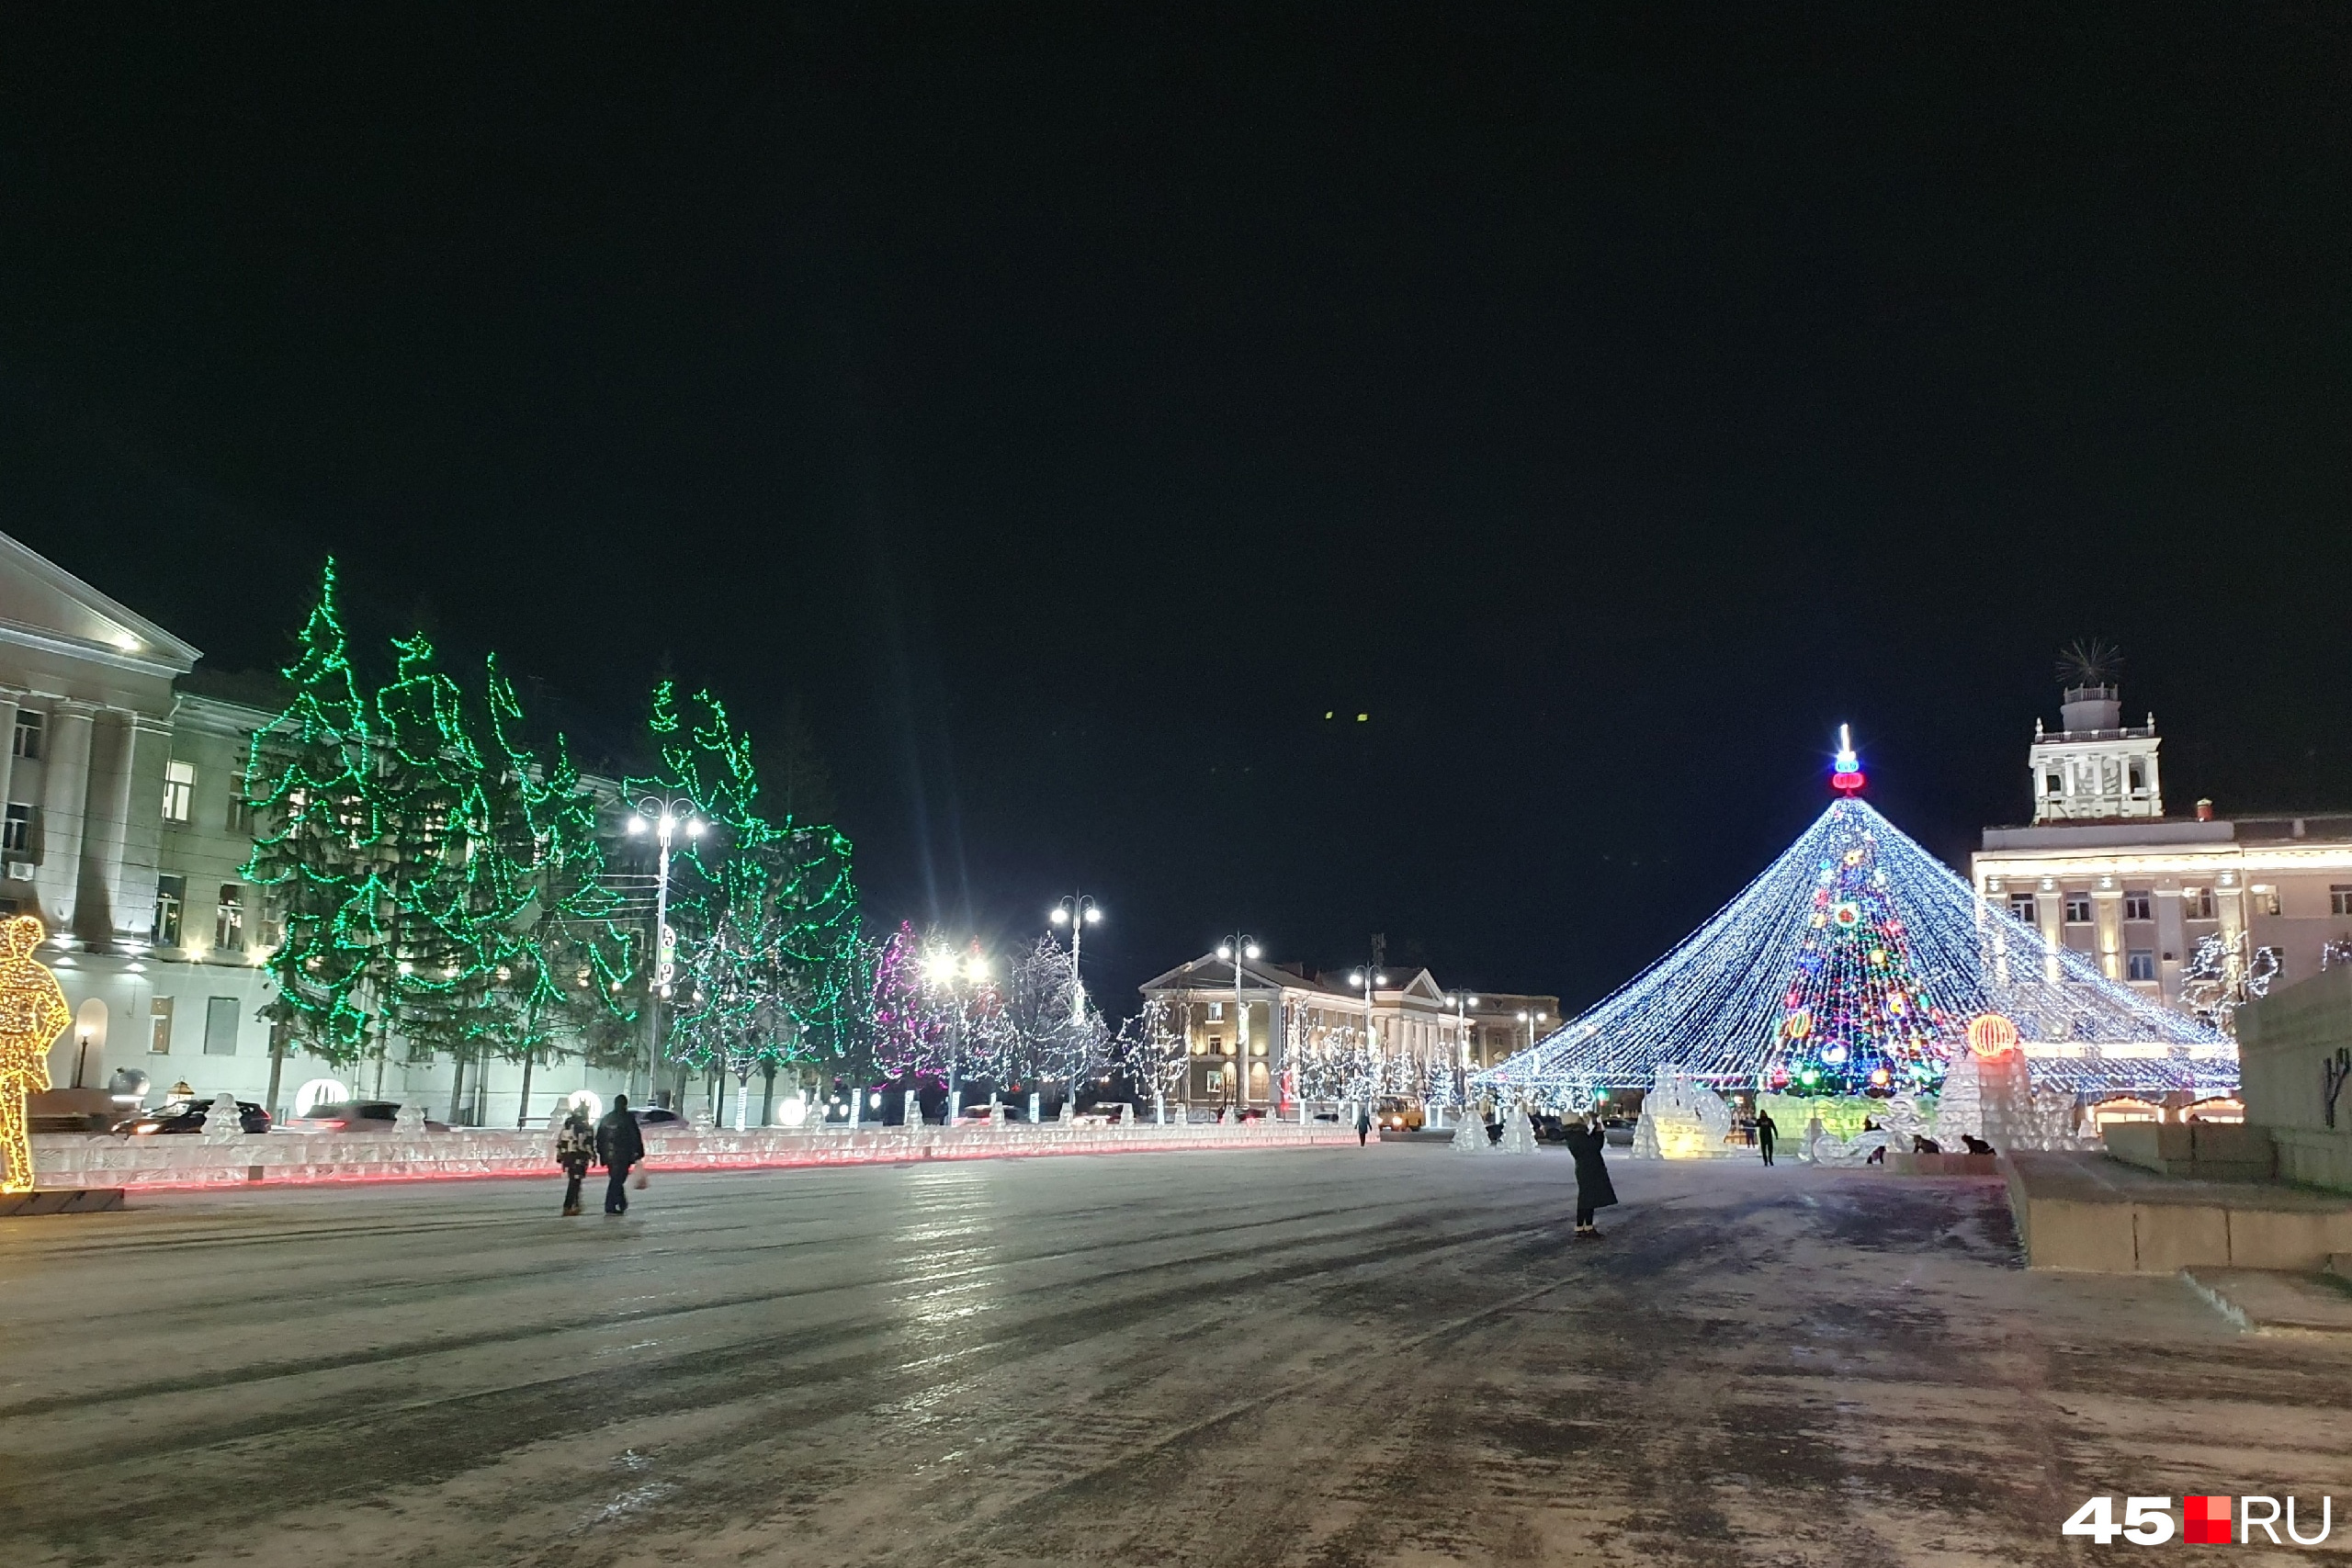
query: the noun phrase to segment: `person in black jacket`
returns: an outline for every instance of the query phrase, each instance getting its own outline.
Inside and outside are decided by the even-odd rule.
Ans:
[[[1568,1120],[1563,1136],[1575,1160],[1577,1186],[1577,1239],[1600,1239],[1600,1234],[1593,1223],[1597,1208],[1614,1205],[1618,1201],[1603,1157],[1604,1134],[1589,1116]]]
[[[1774,1162],[1774,1151],[1777,1135],[1777,1126],[1768,1110],[1759,1110],[1756,1122],[1757,1140],[1763,1166],[1771,1166]]]
[[[596,1136],[583,1108],[574,1104],[560,1124],[555,1143],[555,1158],[568,1178],[561,1213],[565,1216],[578,1215],[582,1211],[582,1184],[597,1156]]]
[[[624,1213],[628,1206],[626,1185],[630,1168],[646,1156],[642,1134],[629,1111],[625,1094],[615,1098],[615,1108],[597,1124],[595,1139],[598,1158],[609,1173],[604,1210],[609,1215]]]

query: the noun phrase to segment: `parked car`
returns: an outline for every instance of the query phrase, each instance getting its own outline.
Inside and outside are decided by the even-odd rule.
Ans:
[[[290,1132],[371,1135],[393,1132],[401,1102],[369,1100],[323,1103],[311,1108],[304,1116],[290,1119],[281,1126]],[[450,1130],[447,1124],[427,1119],[424,1124],[427,1132],[441,1133]]]
[[[138,1112],[113,1124],[112,1132],[135,1135],[194,1134],[202,1132],[212,1102],[207,1099],[172,1100],[152,1110]],[[237,1101],[243,1130],[248,1134],[266,1134],[273,1123],[267,1111],[255,1103]]]
[[[1419,1131],[1425,1125],[1425,1113],[1419,1102],[1393,1097],[1378,1100],[1374,1118],[1374,1124],[1383,1131]]]
[[[628,1112],[640,1128],[683,1126],[689,1124],[689,1119],[673,1109],[658,1106],[640,1107],[631,1106]]]
[[[964,1107],[960,1120],[983,1122],[999,1121],[1005,1122],[1027,1121],[1025,1108],[1008,1102],[1001,1102],[995,1105],[984,1103]]]
[[[1104,1100],[1079,1109],[1073,1114],[1075,1120],[1087,1122],[1107,1123],[1119,1120],[1123,1111],[1127,1111],[1126,1120],[1133,1122],[1141,1120],[1140,1108],[1131,1108],[1128,1101]]]

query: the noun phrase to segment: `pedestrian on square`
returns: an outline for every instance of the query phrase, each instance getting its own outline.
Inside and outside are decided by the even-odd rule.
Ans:
[[[566,1216],[579,1215],[582,1212],[582,1184],[586,1174],[598,1158],[596,1131],[581,1106],[574,1103],[560,1125],[555,1143],[555,1158],[568,1177],[561,1213]]]
[[[610,1216],[624,1213],[628,1206],[626,1186],[630,1168],[645,1157],[645,1148],[641,1133],[630,1113],[625,1094],[615,1098],[615,1108],[596,1125],[594,1140],[597,1157],[609,1172],[604,1212]]]
[[[1756,1134],[1763,1165],[1770,1167],[1774,1163],[1774,1147],[1777,1136],[1777,1127],[1768,1110],[1760,1110],[1756,1120]]]
[[[1603,1157],[1605,1135],[1590,1115],[1568,1120],[1564,1137],[1574,1159],[1577,1183],[1577,1239],[1583,1240],[1600,1239],[1593,1219],[1597,1209],[1619,1202]]]
[[[1359,1136],[1360,1147],[1365,1146],[1372,1125],[1372,1119],[1367,1105],[1360,1109],[1356,1127]]]

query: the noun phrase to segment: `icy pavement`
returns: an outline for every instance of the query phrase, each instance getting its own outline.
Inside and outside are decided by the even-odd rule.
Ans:
[[[1572,1245],[1567,1159],[1460,1160],[1439,1144],[1254,1156],[1179,1154],[657,1179],[626,1219],[558,1218],[559,1184],[485,1183],[144,1198],[131,1213],[0,1222],[0,1501],[12,1563],[793,1564],[1996,1563],[2077,1562],[2058,1525],[2089,1495],[2352,1492],[2352,1348],[2241,1334],[2176,1279],[2034,1275],[2019,1268],[2000,1186],[1722,1164],[1611,1164],[1624,1206],[1603,1213],[1604,1243]]]

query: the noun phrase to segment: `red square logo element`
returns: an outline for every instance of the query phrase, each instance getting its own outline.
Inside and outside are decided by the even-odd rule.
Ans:
[[[2232,1542],[2233,1498],[2229,1496],[2191,1495],[2184,1498],[2184,1517],[2183,1540],[2188,1543],[2227,1544]]]

